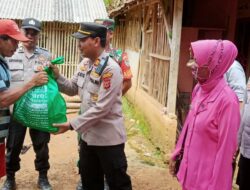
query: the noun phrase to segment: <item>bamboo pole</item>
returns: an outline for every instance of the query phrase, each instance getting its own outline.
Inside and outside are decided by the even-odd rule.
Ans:
[[[171,47],[172,52],[171,54],[169,83],[168,96],[167,109],[168,113],[174,114],[176,109],[176,105],[177,85],[178,71],[179,65],[180,45],[181,32],[182,24],[183,1],[184,0],[175,0],[174,3],[175,3],[174,8],[174,13],[173,30],[172,49]]]

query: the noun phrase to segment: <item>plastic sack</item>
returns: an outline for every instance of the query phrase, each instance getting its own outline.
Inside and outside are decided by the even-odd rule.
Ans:
[[[66,114],[66,104],[64,99],[58,90],[58,86],[55,80],[54,81],[53,73],[50,69],[46,69],[48,76],[48,83],[42,86],[32,88],[32,89],[27,92],[15,103],[14,107],[14,111],[13,115],[16,120],[25,126],[42,131],[47,132],[57,132],[58,128],[52,126],[53,123],[62,123],[67,121]]]

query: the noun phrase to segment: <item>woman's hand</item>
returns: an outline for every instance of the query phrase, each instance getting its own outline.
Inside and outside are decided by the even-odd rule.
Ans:
[[[174,177],[176,177],[175,170],[176,161],[171,159],[170,157],[169,164],[169,170],[170,174]]]

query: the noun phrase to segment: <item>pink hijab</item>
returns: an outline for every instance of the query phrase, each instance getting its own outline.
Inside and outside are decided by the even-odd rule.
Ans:
[[[199,93],[199,100],[200,104],[204,100],[211,94],[216,93],[211,90],[222,80],[226,81],[223,77],[224,73],[229,69],[236,57],[238,52],[236,46],[232,42],[225,40],[199,40],[191,43],[191,47],[193,51],[194,58],[199,67],[207,65],[212,71],[210,78],[206,82],[202,84],[198,83],[195,87],[192,93],[192,96],[197,93],[201,90],[201,93]],[[187,126],[192,118],[190,118],[188,114],[182,130],[181,134],[177,143],[176,148],[171,157],[174,161],[176,155],[178,155],[181,149],[182,143]]]
[[[212,88],[217,84],[220,79],[222,79],[224,74],[229,68],[232,64],[236,57],[238,52],[236,46],[231,42],[227,40],[198,40],[200,41],[193,42],[191,43],[191,47],[193,51],[194,57],[195,60],[199,67],[204,66],[208,66],[212,72],[211,73],[210,77],[205,83],[200,85],[202,89],[206,91]]]

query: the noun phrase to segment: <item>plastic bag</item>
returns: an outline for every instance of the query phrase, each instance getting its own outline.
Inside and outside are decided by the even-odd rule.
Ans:
[[[26,93],[15,103],[14,108],[14,112],[13,114],[15,119],[22,124],[27,127],[33,128],[41,131],[48,132],[57,132],[58,128],[52,126],[53,123],[62,123],[67,121],[66,114],[66,104],[64,99],[58,90],[58,86],[55,80],[54,81],[53,73],[50,69],[46,69],[48,76],[48,83],[42,86],[36,87],[33,88]]]

